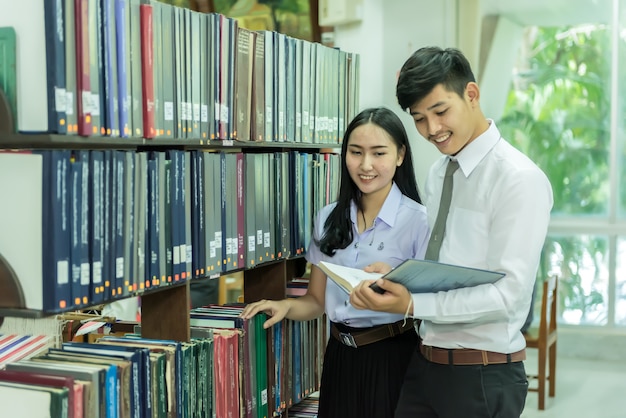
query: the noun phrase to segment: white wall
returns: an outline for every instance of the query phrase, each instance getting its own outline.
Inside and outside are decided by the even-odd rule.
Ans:
[[[400,109],[395,96],[395,87],[397,74],[405,60],[417,49],[423,46],[434,45],[445,47],[456,46],[456,0],[429,1],[425,0],[363,0],[363,17],[360,23],[337,26],[335,30],[335,45],[344,50],[358,53],[361,59],[360,98],[360,108],[384,105],[396,111],[405,123],[411,142],[418,184],[422,186],[430,164],[440,155],[437,149],[418,135],[410,117]]]

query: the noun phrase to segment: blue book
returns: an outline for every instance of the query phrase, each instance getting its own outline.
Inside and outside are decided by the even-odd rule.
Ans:
[[[191,210],[190,214],[192,231],[195,231],[192,235],[191,256],[192,269],[194,277],[200,276],[203,264],[200,258],[200,241],[205,241],[198,239],[204,235],[202,229],[204,224],[201,214],[201,205],[199,185],[203,184],[202,179],[202,166],[200,158],[200,152],[191,150],[190,152],[191,196]]]
[[[105,290],[103,274],[104,248],[103,242],[104,232],[104,170],[104,152],[93,150],[90,153],[89,166],[92,179],[89,183],[89,205],[91,209],[89,221],[89,251],[91,262],[91,275],[90,298],[92,303],[102,303],[105,299]]]
[[[159,267],[159,259],[161,255],[159,253],[159,229],[160,225],[158,221],[160,195],[158,186],[159,178],[158,180],[159,173],[157,167],[157,161],[153,152],[147,162],[148,172],[148,203],[147,226],[148,224],[146,247],[146,259],[147,275],[150,281],[151,286],[159,286],[161,274]]]
[[[90,296],[90,279],[89,246],[89,236],[87,227],[89,220],[88,189],[89,173],[89,160],[87,151],[76,151],[73,156],[73,160],[70,165],[71,185],[70,193],[71,215],[71,253],[70,258],[71,262],[72,296],[74,306],[84,306],[88,304]]]
[[[113,253],[115,273],[114,277],[115,289],[115,296],[119,298],[124,294],[123,288],[124,284],[125,257],[124,250],[125,241],[124,228],[124,200],[126,187],[125,168],[125,151],[113,151],[113,177],[114,181],[113,186],[112,204],[114,205],[113,216]]]
[[[70,174],[70,162],[71,152],[67,150],[46,150],[37,152],[42,154],[43,158],[43,225],[43,270],[45,279],[43,283],[44,309],[49,309],[55,311],[65,310],[71,306],[70,257],[71,244],[70,239],[70,204],[68,191]]]
[[[64,18],[65,20],[64,3],[61,1],[44,1],[44,17],[46,45],[47,80],[48,118],[48,128],[49,132],[63,134],[67,134],[67,126],[66,103],[67,99],[66,90],[65,36]]]
[[[123,215],[123,254],[124,260],[122,297],[138,290],[138,283],[134,273],[135,261],[137,255],[136,246],[134,218],[134,207],[136,203],[134,198],[135,188],[135,159],[136,153],[132,151],[127,151],[123,153],[124,161],[124,178]]]
[[[293,385],[294,403],[299,401],[303,398],[302,371],[302,346],[301,327],[302,325],[300,321],[289,321],[292,327],[292,341],[291,348],[292,346],[293,376],[292,375]]]
[[[112,195],[115,182],[112,177],[113,169],[113,150],[103,150],[102,182],[102,207],[103,226],[101,242],[103,251],[101,272],[105,289],[104,299],[111,300],[115,289],[114,276],[115,272],[112,253],[113,249],[113,212]]]
[[[92,209],[89,203],[89,190],[92,179],[91,178],[89,163],[91,151],[83,150],[77,151],[78,158],[82,163],[81,196],[80,202],[81,208],[80,241],[80,281],[82,301],[82,305],[86,305],[90,304],[90,298],[91,274],[92,266],[89,249],[90,243],[89,223]]]
[[[169,221],[169,227],[166,231],[171,231],[171,242],[172,260],[171,264],[172,272],[172,280],[175,282],[181,280],[181,275],[183,271],[181,256],[181,247],[184,242],[184,227],[184,219],[180,219],[183,215],[181,208],[181,168],[182,164],[177,150],[169,150],[166,152],[167,158],[170,162],[169,189],[170,202]]]
[[[130,56],[129,45],[130,35],[128,31],[129,8],[126,0],[115,0],[115,27],[117,54],[117,74],[118,96],[119,129],[121,138],[131,136],[130,116],[131,108],[130,83]]]

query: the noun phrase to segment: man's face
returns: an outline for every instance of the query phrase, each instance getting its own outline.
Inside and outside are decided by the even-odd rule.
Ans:
[[[476,131],[478,127],[477,121],[478,101],[478,86],[474,83],[468,83],[464,93],[464,97],[460,97],[456,92],[446,90],[442,84],[438,84],[427,96],[409,108],[409,112],[413,118],[416,128],[421,135],[436,146],[442,154],[455,155],[478,135]]]

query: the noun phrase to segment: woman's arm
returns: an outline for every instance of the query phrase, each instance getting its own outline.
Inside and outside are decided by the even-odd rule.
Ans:
[[[277,301],[267,300],[262,300],[247,305],[240,316],[246,319],[253,317],[257,312],[264,312],[271,317],[264,324],[264,328],[267,329],[285,318],[296,320],[308,320],[316,318],[320,316],[324,313],[325,305],[325,300],[326,276],[317,266],[311,265],[311,274],[306,295],[298,298],[289,298]]]

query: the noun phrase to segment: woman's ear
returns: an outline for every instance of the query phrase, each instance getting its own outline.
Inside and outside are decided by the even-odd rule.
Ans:
[[[403,162],[406,151],[406,146],[403,145],[403,146],[399,148],[398,153],[397,163],[397,167],[401,166]]]

